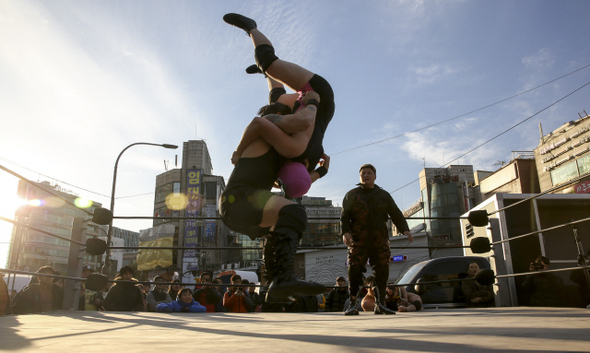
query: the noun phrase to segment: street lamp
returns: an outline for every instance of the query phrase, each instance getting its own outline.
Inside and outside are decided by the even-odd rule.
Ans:
[[[114,216],[115,191],[116,185],[117,170],[119,161],[122,155],[125,151],[133,146],[138,145],[142,145],[157,146],[162,147],[168,149],[176,149],[179,147],[177,145],[167,144],[159,144],[143,142],[136,142],[128,146],[121,151],[116,160],[114,168],[112,184],[111,199],[110,209]],[[110,249],[106,251],[105,262],[102,269],[102,273],[105,274],[105,269],[108,269],[107,274],[110,272]],[[113,223],[113,219],[110,220],[107,236],[107,244],[110,248],[111,239],[112,237]]]

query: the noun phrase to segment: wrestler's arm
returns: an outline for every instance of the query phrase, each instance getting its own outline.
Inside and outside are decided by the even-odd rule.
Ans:
[[[287,133],[294,133],[304,131],[309,128],[310,124],[315,122],[310,120],[308,116],[295,114],[285,115],[286,116],[278,115],[269,115],[265,116],[266,119],[272,122]],[[299,95],[297,94],[284,94],[279,97],[278,101],[291,107],[292,107]],[[310,91],[305,93],[302,99],[302,105],[307,106],[309,100],[316,100],[319,104],[320,98],[318,93],[314,91]]]
[[[245,149],[255,140],[259,137],[261,137],[272,146],[276,149],[278,153],[287,158],[294,158],[302,154],[307,146],[308,141],[300,137],[294,138],[281,129],[279,126],[265,118],[255,117],[245,130],[238,146],[232,157],[232,163],[236,163]],[[316,111],[316,107],[311,105],[294,114],[290,114],[285,116],[277,115],[279,122],[284,118],[288,119],[292,116],[301,121],[306,121],[307,128],[296,132],[300,132],[310,128],[314,124]],[[301,124],[302,128],[305,125]]]
[[[330,157],[328,156],[324,153],[321,158],[319,163],[320,167],[311,172],[310,171],[310,175],[312,183],[316,181],[322,177],[324,175],[320,175],[321,170],[322,166],[325,170],[325,173],[322,173],[325,175],[328,171],[329,169]]]

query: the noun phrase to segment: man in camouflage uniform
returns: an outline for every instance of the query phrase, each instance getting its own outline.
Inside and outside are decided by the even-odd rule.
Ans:
[[[367,271],[365,265],[369,260],[375,279],[375,285],[373,289],[376,294],[375,314],[394,314],[396,313],[386,308],[384,301],[385,297],[385,291],[389,275],[389,266],[391,254],[387,226],[388,215],[399,231],[408,237],[409,242],[414,241],[408,225],[402,213],[396,205],[390,194],[375,184],[376,176],[376,168],[370,164],[366,164],[360,167],[360,182],[358,187],[349,191],[344,198],[341,216],[341,225],[343,236],[343,241],[348,247],[348,275],[350,286],[350,304],[344,315],[359,315],[360,300],[357,300],[357,295],[362,282],[363,273]]]

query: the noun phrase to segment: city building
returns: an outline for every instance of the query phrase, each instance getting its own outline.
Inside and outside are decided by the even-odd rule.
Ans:
[[[459,217],[481,201],[481,196],[475,184],[475,176],[472,165],[452,165],[446,168],[424,168],[419,174],[421,198],[420,202],[415,204],[405,212],[405,216],[414,218],[409,222],[410,227],[419,230],[425,229],[428,236],[429,246],[456,246],[462,244],[461,227]],[[445,249],[432,249],[430,257],[454,256],[463,254],[461,249],[449,248]],[[423,226],[419,227],[421,222]]]
[[[514,194],[531,193],[540,193],[539,182],[535,159],[534,152],[530,151],[513,151],[511,161],[503,166],[495,172],[488,175],[482,180],[479,181],[479,188],[482,198],[480,199],[485,200],[497,193],[510,193]]]
[[[100,203],[84,200],[57,185],[51,185],[47,180],[33,185],[19,180],[17,192],[17,196],[27,201],[27,205],[20,208],[16,215],[16,221],[24,223],[31,227],[14,226],[9,252],[8,263],[9,268],[14,269],[33,272],[42,266],[48,265],[65,275],[68,269],[68,261],[71,242],[44,233],[38,230],[45,231],[71,240],[74,218],[89,219],[89,215],[80,208],[82,207],[92,212],[93,208],[101,207]],[[106,234],[106,226],[101,226],[88,222],[86,226],[86,237],[101,237]],[[101,257],[85,254],[84,263],[98,267],[101,263]],[[70,201],[80,206],[76,207],[53,195],[43,189],[49,190]]]
[[[301,241],[301,246],[322,246],[342,244],[342,239],[340,225],[340,221],[341,207],[333,206],[332,201],[328,200],[324,197],[314,197],[304,196],[297,201],[305,207],[308,219],[308,224]]]
[[[537,172],[539,177],[540,191],[545,192],[549,190],[553,193],[574,193],[579,194],[590,193],[590,116],[584,111],[584,116],[575,121],[569,121],[547,135],[543,135],[542,127],[540,126],[541,137],[538,147],[534,150]]]
[[[220,218],[217,201],[225,187],[225,182],[222,176],[212,175],[212,163],[206,142],[202,140],[191,140],[183,143],[182,161],[180,167],[163,173],[156,177],[156,188],[154,204],[154,226],[169,223],[174,224],[177,230],[177,234],[174,238],[173,246],[184,247],[225,247],[232,246],[238,248],[245,244],[240,241],[239,234],[230,231],[223,223]],[[217,271],[224,264],[243,261],[241,251],[207,250],[178,250],[174,256],[174,265],[180,269],[184,278],[190,281],[194,275],[206,270]],[[183,218],[187,219],[170,219],[170,217]]]

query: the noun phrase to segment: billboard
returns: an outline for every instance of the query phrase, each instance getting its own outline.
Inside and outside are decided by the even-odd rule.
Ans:
[[[187,169],[186,195],[188,199],[188,204],[185,211],[185,217],[197,217],[201,216],[202,211],[205,201],[204,195],[202,195],[202,170],[198,169]],[[185,220],[184,241],[184,247],[195,247],[199,245],[198,243],[204,223],[202,220],[192,219]],[[185,257],[196,257],[196,252],[191,250],[183,252]]]

